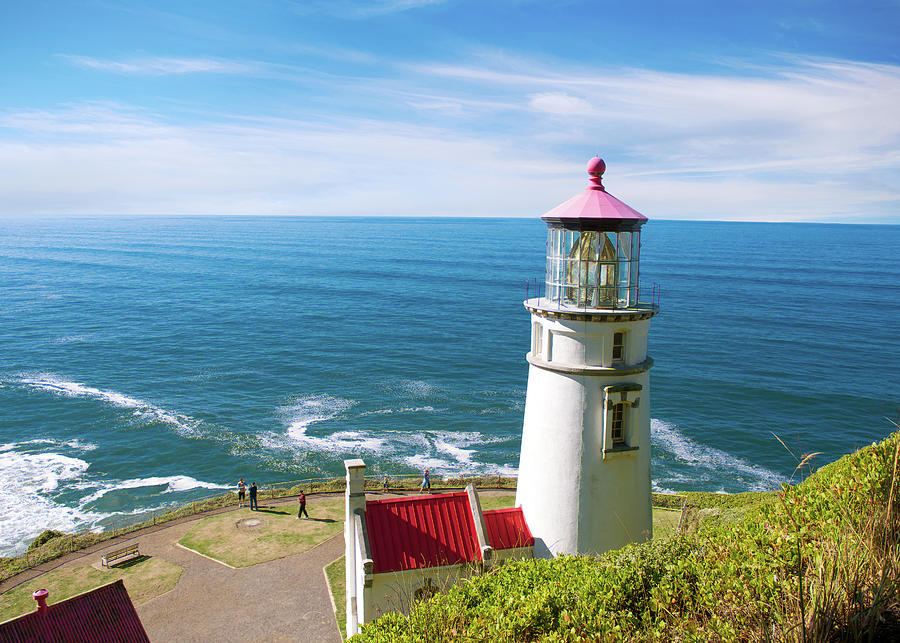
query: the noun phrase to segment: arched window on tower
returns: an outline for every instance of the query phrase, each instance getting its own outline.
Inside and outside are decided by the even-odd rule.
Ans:
[[[640,394],[643,387],[639,384],[623,383],[604,387],[606,402],[606,410],[603,445],[604,458],[609,454],[637,450],[640,446],[639,436],[633,431],[632,421],[635,421],[635,414],[640,402]]]

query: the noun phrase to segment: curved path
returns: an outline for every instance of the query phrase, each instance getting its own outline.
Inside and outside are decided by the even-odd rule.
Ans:
[[[182,536],[199,520],[211,514],[238,510],[230,507],[133,532],[43,564],[7,580],[0,587],[3,592],[53,569],[69,565],[85,565],[85,560],[96,561],[107,551],[135,542],[139,543],[141,553],[169,561],[184,569],[176,586],[172,590],[136,607],[139,616],[151,641],[163,643],[172,642],[239,641],[243,643],[302,641],[330,643],[342,641],[334,616],[330,594],[323,568],[343,555],[344,545],[342,532],[305,552],[235,570],[177,545]],[[265,500],[268,506],[277,505],[279,501]]]

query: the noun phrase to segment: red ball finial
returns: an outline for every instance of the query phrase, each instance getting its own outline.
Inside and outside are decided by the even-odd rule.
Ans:
[[[587,171],[591,177],[592,189],[601,190],[606,191],[602,183],[602,176],[606,168],[605,162],[600,157],[594,157],[587,163]]]

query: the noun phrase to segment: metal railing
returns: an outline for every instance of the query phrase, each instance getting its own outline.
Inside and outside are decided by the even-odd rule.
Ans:
[[[637,304],[626,306],[602,306],[598,309],[645,310],[659,311],[661,295],[661,286],[658,282],[645,283],[639,282],[637,286]],[[525,300],[545,298],[546,288],[546,281],[542,278],[531,278],[525,282]],[[565,307],[580,310],[586,310],[594,308],[589,306],[577,306],[569,304]]]
[[[5,560],[5,565],[0,568],[0,581],[50,560],[138,530],[214,511],[228,511],[238,504],[237,487],[230,491],[196,498],[187,503],[181,503],[115,519],[106,519],[79,527],[75,530],[51,541],[52,547],[47,549],[42,546]],[[289,497],[296,494],[301,487],[308,496],[323,493],[343,493],[345,489],[345,477],[330,477],[326,478],[310,478],[269,483],[259,486],[258,499],[262,501]],[[433,474],[430,478],[432,488],[439,489],[463,488],[470,482],[483,489],[492,488],[515,489],[517,480],[516,476],[484,476],[446,477]],[[384,491],[386,478],[388,491],[418,491],[422,475],[403,474],[386,476],[382,474],[365,476],[365,487],[367,491]]]

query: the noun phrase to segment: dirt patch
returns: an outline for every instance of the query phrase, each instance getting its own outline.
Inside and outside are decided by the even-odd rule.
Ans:
[[[236,528],[244,530],[253,530],[258,529],[263,526],[264,522],[261,518],[250,517],[252,518],[243,518],[239,520],[235,523]]]

